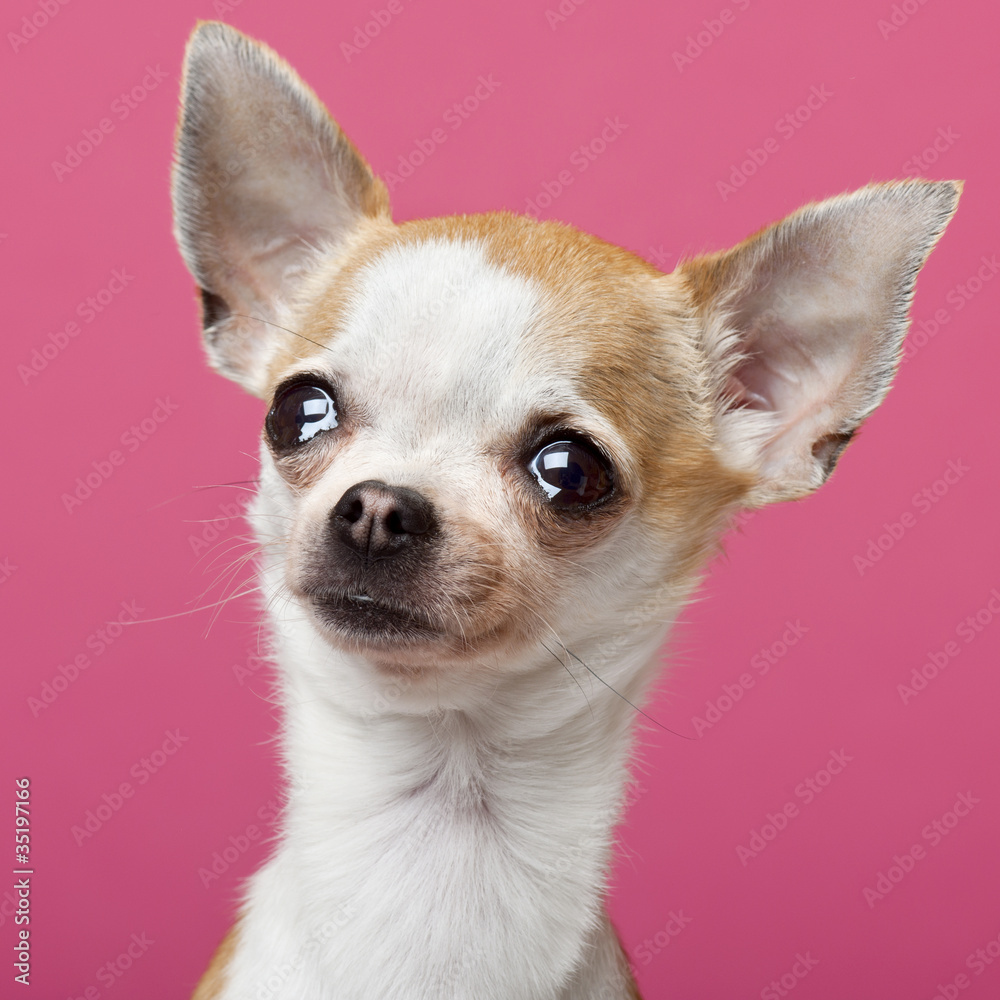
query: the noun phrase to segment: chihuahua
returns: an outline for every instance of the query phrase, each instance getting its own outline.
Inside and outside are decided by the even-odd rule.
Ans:
[[[193,995],[199,1000],[625,1000],[639,995],[605,905],[614,829],[625,793],[634,731],[667,632],[738,510],[807,495],[826,480],[857,429],[885,396],[900,355],[917,274],[956,208],[960,182],[879,183],[805,207],[727,251],[688,259],[668,276],[637,256],[563,224],[502,212],[393,223],[385,187],[310,90],[275,53],[221,23],[198,25],[187,47],[173,181],[176,238],[198,289],[207,355],[213,366],[269,405],[262,433],[260,484],[250,511],[260,548],[260,594],[269,618],[281,702],[287,799],[273,856],[250,881],[242,910]]]

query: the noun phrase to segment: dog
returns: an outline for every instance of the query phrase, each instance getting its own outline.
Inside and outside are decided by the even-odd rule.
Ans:
[[[727,251],[694,257],[667,276],[634,254],[560,223],[500,212],[393,223],[385,187],[314,95],[274,52],[221,23],[198,25],[186,52],[173,181],[176,238],[197,287],[209,363],[266,403],[259,486],[249,513],[260,544],[260,593],[269,618],[282,707],[287,800],[273,856],[250,881],[243,908],[193,995],[198,999],[403,1000],[623,1000],[640,995],[604,904],[609,864],[640,707],[657,671],[657,651],[736,512],[804,496],[824,483],[862,422],[884,398],[896,368],[918,272],[956,209],[961,182],[884,182],[806,206]]]

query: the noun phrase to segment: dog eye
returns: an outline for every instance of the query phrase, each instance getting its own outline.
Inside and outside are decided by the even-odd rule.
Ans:
[[[304,444],[323,432],[338,427],[337,412],[333,398],[324,388],[310,383],[299,383],[289,386],[277,395],[265,422],[266,431],[277,450],[285,450]]]
[[[593,504],[607,497],[613,486],[611,473],[605,460],[593,449],[578,441],[561,440],[545,445],[529,463],[528,468],[544,491],[550,503],[561,508],[581,507]]]

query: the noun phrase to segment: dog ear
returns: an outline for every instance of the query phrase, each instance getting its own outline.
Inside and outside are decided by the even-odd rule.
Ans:
[[[876,185],[805,207],[726,252],[696,258],[678,267],[698,317],[714,400],[718,443],[727,462],[751,472],[756,482],[748,504],[802,497],[824,483],[859,425],[885,397],[901,353],[916,276],[956,208],[962,182],[909,181]]]
[[[364,218],[390,217],[386,188],[293,70],[270,50],[220,22],[200,23],[190,38],[185,57],[173,183],[175,232],[185,263],[200,287],[206,348],[213,366],[259,396],[266,392],[264,377],[268,358],[286,335],[272,325],[281,321],[280,305],[294,299],[300,280],[321,255],[337,248]]]

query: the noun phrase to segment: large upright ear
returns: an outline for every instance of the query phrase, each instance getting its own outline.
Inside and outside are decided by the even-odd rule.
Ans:
[[[200,23],[189,40],[184,65],[181,114],[177,132],[173,184],[175,232],[184,260],[201,290],[206,347],[212,365],[257,395],[263,394],[266,362],[282,336],[273,326],[281,304],[295,297],[298,280],[321,255],[337,248],[364,217],[389,217],[388,195],[384,187],[313,94],[288,65],[267,48],[220,22]]]
[[[679,267],[698,317],[714,400],[718,442],[725,461],[750,473],[756,484],[746,502],[753,504],[800,497],[822,485],[860,424],[884,398],[900,358],[916,276],[956,208],[962,182],[911,181],[876,185],[805,207],[726,252],[692,259]]]

